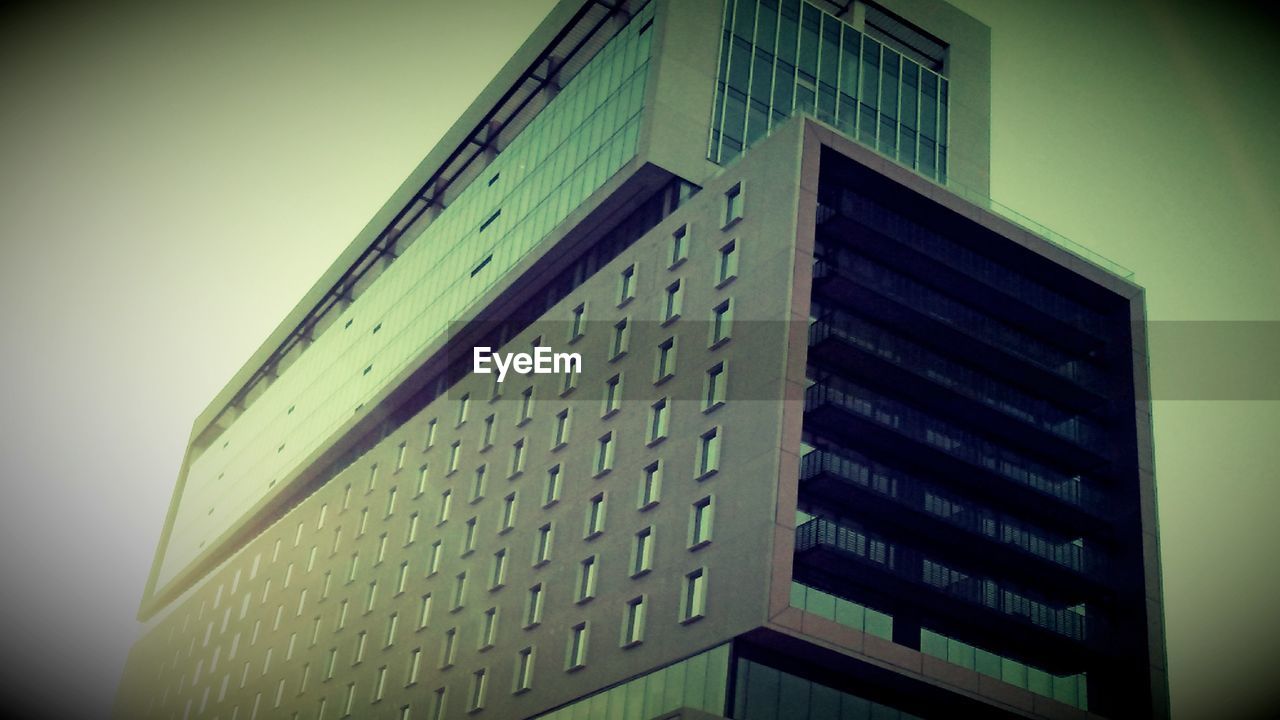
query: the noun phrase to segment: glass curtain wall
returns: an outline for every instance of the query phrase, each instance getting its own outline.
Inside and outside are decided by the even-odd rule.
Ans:
[[[708,158],[725,165],[792,115],[800,112],[817,117],[851,137],[931,179],[945,183],[947,163],[948,79],[860,32],[838,18],[802,0],[726,0],[717,84]]]
[[[653,6],[649,3],[595,56],[488,166],[353,303],[209,448],[192,462],[157,582],[163,585],[264,496],[447,329],[447,323],[458,317],[540,242],[542,238],[635,155],[648,65]]]

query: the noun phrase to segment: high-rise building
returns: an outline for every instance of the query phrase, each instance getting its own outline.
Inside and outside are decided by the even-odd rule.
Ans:
[[[1166,717],[1168,713],[1142,293],[1123,272],[1001,210],[988,200],[990,31],[940,0],[563,0],[195,424],[139,616],[149,626],[131,656],[117,704],[118,717],[637,718]],[[504,354],[548,348],[551,373],[523,365],[484,374],[480,347]]]

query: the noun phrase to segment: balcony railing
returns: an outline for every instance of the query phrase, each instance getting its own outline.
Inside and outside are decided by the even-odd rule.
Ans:
[[[805,392],[805,411],[811,411],[827,405],[858,415],[880,426],[935,449],[947,455],[1096,515],[1101,515],[1106,507],[1103,495],[1087,485],[1080,476],[1069,476],[932,417],[904,404],[842,380],[839,387],[830,382],[813,384]]]
[[[924,315],[959,332],[1096,393],[1106,395],[1107,382],[1100,370],[1088,362],[1065,353],[1006,325],[962,303],[848,250],[829,250],[824,258],[815,259],[813,274],[815,280],[831,277],[843,278]]]
[[[809,481],[824,475],[861,488],[902,506],[928,515],[950,525],[1043,559],[1074,571],[1094,575],[1101,574],[1102,559],[1071,539],[1055,536],[1044,529],[983,506],[895,468],[888,467],[851,452],[848,456],[824,450],[815,450],[804,456],[800,464],[800,480]]]
[[[796,554],[817,549],[827,550],[852,561],[879,569],[909,583],[924,587],[953,599],[995,611],[1016,621],[1029,624],[1075,641],[1084,641],[1086,637],[1086,620],[1081,607],[1056,607],[997,580],[967,574],[932,559],[919,551],[871,535],[857,528],[845,526],[816,517],[796,528]]]
[[[846,313],[829,311],[810,326],[809,341],[811,347],[830,337],[854,345],[870,354],[904,368],[917,375],[1028,424],[1099,454],[1105,454],[1107,436],[1097,425],[1080,416],[1061,410],[1048,401],[1028,395],[981,373],[947,359],[918,345]]]

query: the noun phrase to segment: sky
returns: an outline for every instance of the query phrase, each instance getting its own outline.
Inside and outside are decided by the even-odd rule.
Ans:
[[[0,302],[0,484],[0,687],[46,709],[106,715],[138,625],[135,615],[192,421],[420,160],[548,10],[548,0],[203,3],[9,4],[0,16]],[[1280,642],[1274,598],[1280,595],[1280,528],[1271,509],[1280,504],[1280,388],[1269,369],[1280,364],[1280,153],[1277,138],[1276,23],[1251,5],[1134,1],[953,0],[993,29],[992,196],[1033,219],[1135,271],[1147,294],[1155,401],[1155,439],[1174,717],[1248,717],[1265,709]]]

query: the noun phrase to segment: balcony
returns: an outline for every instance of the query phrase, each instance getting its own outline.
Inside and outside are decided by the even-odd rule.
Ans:
[[[858,448],[897,456],[907,465],[919,467],[955,480],[980,494],[1010,502],[1053,523],[1077,523],[1104,532],[1107,498],[1078,475],[1072,477],[966,432],[904,404],[845,381],[832,379],[811,385],[805,393],[806,428]]]
[[[815,450],[800,459],[800,477],[802,492],[838,512],[853,514],[866,522],[904,531],[928,540],[947,550],[972,559],[996,572],[1014,573],[1029,582],[1055,588],[1060,594],[1083,600],[1105,593],[1105,559],[1091,548],[1038,526],[976,502],[957,493],[893,467],[886,466],[858,454]]]
[[[952,360],[850,314],[831,309],[809,327],[810,361],[837,371],[850,373],[888,387],[914,402],[923,403],[970,426],[976,426],[1055,461],[1082,469],[1095,469],[1107,463],[1108,435],[1093,421]]]
[[[1069,607],[1053,603],[998,579],[966,573],[916,550],[857,529],[817,517],[796,528],[795,569],[797,580],[816,581],[837,594],[874,595],[882,606],[911,607],[952,627],[963,626],[991,637],[999,650],[1010,648],[1055,658],[1055,663],[1071,668],[1089,649],[1083,645],[1101,629],[1091,617],[1087,626],[1083,606]]]
[[[1108,394],[1108,381],[1100,369],[1079,358],[1072,357],[1018,332],[941,294],[870,262],[844,257],[839,263],[824,259],[816,259],[813,272],[815,293],[848,307],[855,307],[877,320],[908,333],[921,343],[985,368],[994,375],[1037,390],[1041,394],[1073,410],[1092,410],[1105,405]]]

